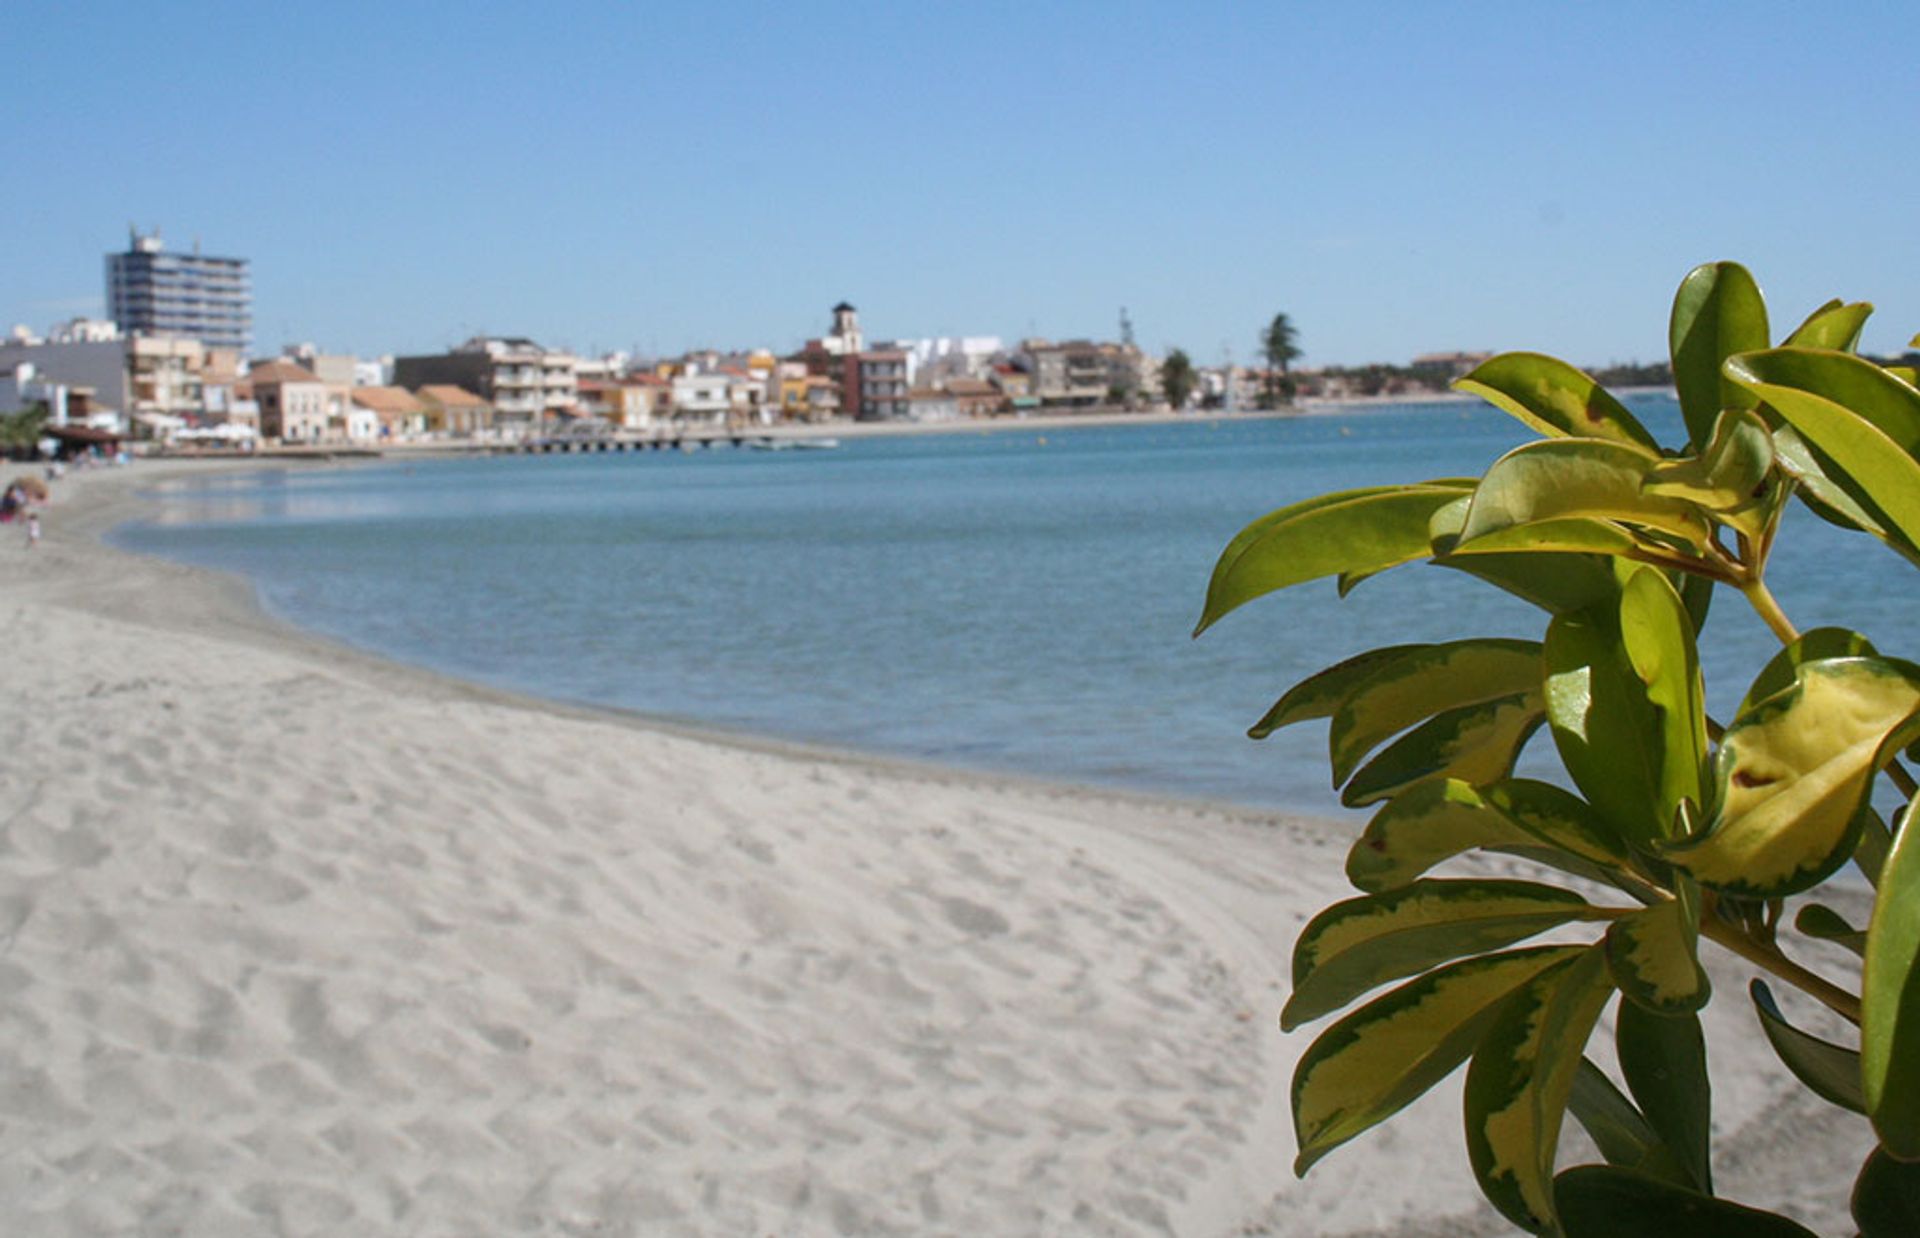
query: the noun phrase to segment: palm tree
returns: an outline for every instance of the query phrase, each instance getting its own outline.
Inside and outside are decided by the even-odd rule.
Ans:
[[[1191,360],[1183,350],[1176,348],[1170,351],[1160,367],[1161,384],[1171,409],[1177,412],[1184,406],[1196,383],[1195,372]]]
[[[1291,363],[1303,354],[1296,344],[1297,332],[1285,312],[1276,314],[1261,337],[1260,347],[1268,363],[1266,378],[1266,407],[1271,408],[1278,407],[1282,394],[1290,404],[1293,390],[1289,369]]]

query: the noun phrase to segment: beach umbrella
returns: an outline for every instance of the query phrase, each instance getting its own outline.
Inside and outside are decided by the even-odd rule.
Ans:
[[[43,480],[31,475],[22,475],[15,478],[10,484],[21,489],[28,496],[38,501],[45,501],[49,494],[48,488]]]

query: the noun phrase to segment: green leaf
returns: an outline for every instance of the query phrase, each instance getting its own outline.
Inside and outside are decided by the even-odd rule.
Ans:
[[[1893,835],[1886,823],[1870,805],[1861,811],[1860,836],[1853,855],[1854,862],[1870,885],[1877,889],[1880,885],[1883,869],[1892,849]]]
[[[1849,354],[1819,350],[1784,348],[1738,355],[1727,362],[1727,375],[1766,403],[1824,457],[1824,473],[1910,550],[1920,538],[1920,464],[1914,457],[1920,449],[1920,393],[1867,361]]]
[[[1479,395],[1543,435],[1594,438],[1628,442],[1657,452],[1658,443],[1632,414],[1591,377],[1562,360],[1534,353],[1516,352],[1496,355],[1453,384],[1456,389]]]
[[[1524,881],[1428,879],[1384,893],[1346,900],[1324,910],[1306,926],[1293,949],[1293,992],[1282,1013],[1280,1026],[1286,1031],[1323,1016],[1384,983],[1418,973],[1448,961],[1497,949],[1563,924],[1602,917],[1592,905],[1572,891]]]
[[[1546,714],[1561,761],[1579,789],[1617,835],[1633,846],[1647,851],[1673,827],[1662,802],[1664,744],[1659,713],[1629,661],[1619,626],[1617,607],[1601,604],[1580,612],[1556,617],[1549,627],[1544,645]]]
[[[1646,493],[1686,500],[1716,513],[1739,530],[1753,536],[1765,528],[1779,490],[1769,481],[1776,457],[1771,431],[1762,417],[1749,410],[1730,409],[1720,415],[1710,442],[1697,456],[1662,462],[1654,467],[1643,487]]]
[[[1771,339],[1764,300],[1749,271],[1734,262],[1705,263],[1689,273],[1676,292],[1669,327],[1670,354],[1675,387],[1693,446],[1705,445],[1723,408],[1754,408],[1756,398],[1723,379],[1722,365],[1731,354],[1766,348]]]
[[[1862,1087],[1861,1055],[1857,1052],[1818,1038],[1795,1027],[1786,1020],[1767,985],[1756,978],[1750,985],[1750,994],[1766,1037],[1776,1054],[1798,1080],[1815,1094],[1838,1106],[1859,1114],[1867,1113]]]
[[[1629,577],[1620,601],[1620,629],[1629,662],[1659,720],[1658,779],[1661,815],[1671,821],[1683,802],[1699,805],[1704,801],[1704,770],[1707,759],[1704,688],[1694,640],[1694,624],[1686,605],[1664,573],[1644,567]]]
[[[1439,564],[1469,573],[1553,614],[1579,609],[1618,589],[1610,561],[1599,554],[1551,553],[1535,548],[1513,553],[1478,553],[1457,558],[1451,557],[1470,506],[1470,496],[1437,510],[1430,524],[1431,547]]]
[[[1382,663],[1344,698],[1333,716],[1329,737],[1334,784],[1344,783],[1362,758],[1386,739],[1446,709],[1475,704],[1537,688],[1541,677],[1540,644],[1532,641],[1486,638],[1447,642]]]
[[[1437,778],[1456,777],[1477,785],[1508,777],[1520,751],[1542,720],[1540,693],[1531,691],[1441,712],[1392,743],[1357,772],[1342,790],[1341,802],[1348,807],[1358,807],[1384,800],[1415,784]]]
[[[1466,1081],[1465,1108],[1469,1157],[1483,1193],[1501,1213],[1523,1228],[1538,1234],[1553,1224],[1552,1170],[1565,1110],[1591,1029],[1611,993],[1601,952],[1596,948],[1585,950],[1532,978],[1506,1001],[1473,1054]]]
[[[1477,788],[1457,778],[1418,784],[1383,804],[1349,852],[1346,868],[1348,879],[1359,889],[1375,893],[1405,884],[1447,858],[1478,848],[1511,853],[1605,881],[1607,870],[1626,866],[1626,854],[1586,803],[1562,788],[1534,780],[1506,779]]]
[[[1264,739],[1274,731],[1294,723],[1332,716],[1354,688],[1383,665],[1432,647],[1426,644],[1406,644],[1369,650],[1318,672],[1290,688],[1248,733],[1253,739]]]
[[[1896,1160],[1883,1149],[1877,1149],[1869,1156],[1857,1178],[1851,1200],[1852,1217],[1860,1230],[1860,1238],[1909,1238],[1920,1233],[1920,1164]]]
[[[1617,1056],[1628,1089],[1657,1133],[1701,1190],[1711,1190],[1711,1088],[1707,1068],[1706,1047],[1699,1020],[1695,1014],[1668,1016],[1654,1013],[1629,1000],[1619,1005],[1615,1030]]]
[[[1898,831],[1885,867],[1869,927],[1862,982],[1862,1073],[1866,1105],[1882,1144],[1891,1154],[1904,1160],[1920,1160],[1920,966],[1915,965],[1920,956],[1920,830],[1907,823]]]
[[[1610,1164],[1639,1171],[1652,1177],[1690,1187],[1696,1184],[1644,1117],[1591,1060],[1583,1057],[1570,1093],[1568,1108]]]
[[[1836,943],[1858,956],[1864,956],[1866,933],[1853,927],[1836,911],[1822,904],[1812,903],[1799,908],[1794,923],[1796,930],[1807,936]]]
[[[1760,1238],[1819,1238],[1811,1231],[1786,1218],[1699,1193],[1615,1167],[1590,1165],[1571,1168],[1554,1179],[1554,1197],[1566,1238]]]
[[[1668,850],[1666,856],[1705,885],[1747,898],[1778,898],[1810,888],[1844,865],[1854,852],[1874,774],[1911,735],[1911,723],[1920,704],[1920,668],[1888,659],[1855,657],[1806,662],[1797,668],[1794,686],[1767,698],[1733,724],[1724,735],[1715,761],[1716,813],[1701,837]]]
[[[1837,627],[1823,627],[1809,630],[1774,655],[1753,681],[1748,692],[1736,711],[1736,717],[1747,715],[1763,700],[1792,686],[1798,667],[1805,663],[1832,658],[1876,655],[1877,651],[1866,637],[1860,633]]]
[[[1682,499],[1642,492],[1660,457],[1628,444],[1586,439],[1550,439],[1519,447],[1494,462],[1476,488],[1458,541],[1451,552],[1461,554],[1478,538],[1518,525],[1575,518],[1614,521],[1660,530],[1694,546],[1704,546],[1712,539],[1706,520],[1696,506]]]
[[[1299,1151],[1293,1170],[1302,1177],[1322,1156],[1407,1106],[1465,1061],[1508,996],[1538,973],[1585,953],[1584,947],[1539,947],[1470,959],[1431,971],[1349,1014],[1323,1032],[1300,1059],[1292,1081],[1292,1105]]]
[[[1710,995],[1709,981],[1697,958],[1697,922],[1680,899],[1658,903],[1618,919],[1609,928],[1605,937],[1606,958],[1614,982],[1626,997],[1656,1014],[1673,1016],[1692,1013],[1705,1005]]]
[[[1820,518],[1839,527],[1868,533],[1911,558],[1913,551],[1887,530],[1881,518],[1851,496],[1840,484],[1827,474],[1828,465],[1792,426],[1783,424],[1775,429],[1773,435],[1777,464],[1797,482],[1799,498]]]
[[[1566,553],[1625,557],[1663,546],[1638,536],[1629,528],[1612,520],[1589,517],[1569,517],[1544,520],[1501,528],[1478,536],[1469,544],[1454,543],[1445,553],[1451,557],[1508,554]]]
[[[1312,499],[1278,510],[1248,526],[1230,542],[1215,566],[1195,636],[1232,610],[1264,594],[1313,579],[1350,572],[1372,572],[1429,555],[1428,520],[1436,509],[1460,497],[1457,489],[1431,485],[1354,489]]]
[[[1871,315],[1874,306],[1864,302],[1844,304],[1836,298],[1814,311],[1783,343],[1788,346],[1828,349],[1851,352],[1855,350],[1866,319]]]
[[[1446,859],[1473,849],[1524,846],[1533,838],[1484,801],[1479,790],[1455,778],[1417,784],[1382,804],[1348,853],[1345,872],[1352,885],[1374,894],[1402,886]]]

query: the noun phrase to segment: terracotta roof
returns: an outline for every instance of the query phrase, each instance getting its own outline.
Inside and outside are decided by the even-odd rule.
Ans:
[[[912,388],[907,394],[909,400],[918,401],[942,400],[950,398],[947,392],[933,388]]]
[[[254,365],[249,371],[245,379],[253,386],[268,384],[293,382],[318,383],[322,381],[310,371],[292,362],[281,360],[274,360]]]
[[[955,377],[947,381],[947,390],[957,396],[999,396],[999,389],[986,380],[965,377]]]
[[[422,398],[445,407],[485,407],[486,401],[477,395],[456,385],[436,384],[428,384],[418,388],[418,394]]]
[[[422,412],[425,406],[412,393],[401,387],[379,386],[355,387],[351,392],[353,402],[378,414],[390,416],[402,416]]]

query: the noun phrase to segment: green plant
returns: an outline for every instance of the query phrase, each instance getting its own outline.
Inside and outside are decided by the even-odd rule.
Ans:
[[[1761,1035],[1808,1089],[1870,1121],[1880,1145],[1856,1180],[1851,1207],[1865,1236],[1920,1233],[1920,834],[1876,813],[1871,792],[1884,778],[1910,803],[1916,786],[1896,758],[1920,737],[1920,666],[1879,652],[1855,631],[1796,631],[1766,585],[1766,568],[1790,498],[1920,566],[1920,395],[1913,371],[1878,366],[1853,354],[1869,305],[1829,302],[1773,348],[1759,288],[1738,264],[1697,267],[1680,285],[1670,320],[1672,368],[1689,441],[1668,450],[1589,376],[1552,357],[1522,353],[1496,356],[1456,384],[1507,411],[1542,437],[1499,458],[1483,476],[1350,490],[1290,505],[1247,526],[1220,556],[1196,633],[1262,594],[1331,575],[1343,597],[1372,574],[1419,560],[1454,569],[1537,604],[1547,615],[1542,640],[1480,639],[1378,648],[1323,670],[1289,690],[1249,733],[1327,718],[1334,783],[1348,807],[1378,806],[1346,860],[1361,895],[1323,910],[1297,940],[1283,1029],[1320,1019],[1398,981],[1324,1030],[1300,1059],[1292,1090],[1300,1173],[1466,1064],[1466,1138],[1473,1170],[1486,1197],[1521,1229],[1552,1234],[1806,1234],[1796,1223],[1713,1197],[1705,1047],[1697,1014],[1711,994],[1698,958],[1702,938],[1768,973],[1750,992]],[[1736,590],[1781,640],[1730,721],[1708,716],[1697,649],[1707,608],[1717,591]],[[1858,927],[1821,902],[1803,902],[1787,931],[1784,900],[1813,892],[1851,860],[1875,888],[1870,921]],[[1767,982],[1798,988],[1859,1029],[1857,1049],[1796,1029],[1777,1006]],[[1582,884],[1425,875],[1474,849],[1515,855]],[[1512,776],[1518,752],[1544,724],[1572,789]],[[1839,944],[1864,959],[1859,975],[1822,975],[1788,953],[1795,934]],[[1585,1126],[1608,1164],[1554,1172],[1565,1113]],[[1585,1054],[1598,1020],[1617,993],[1614,1054],[1625,1092]],[[1519,945],[1551,929],[1554,945]]]

